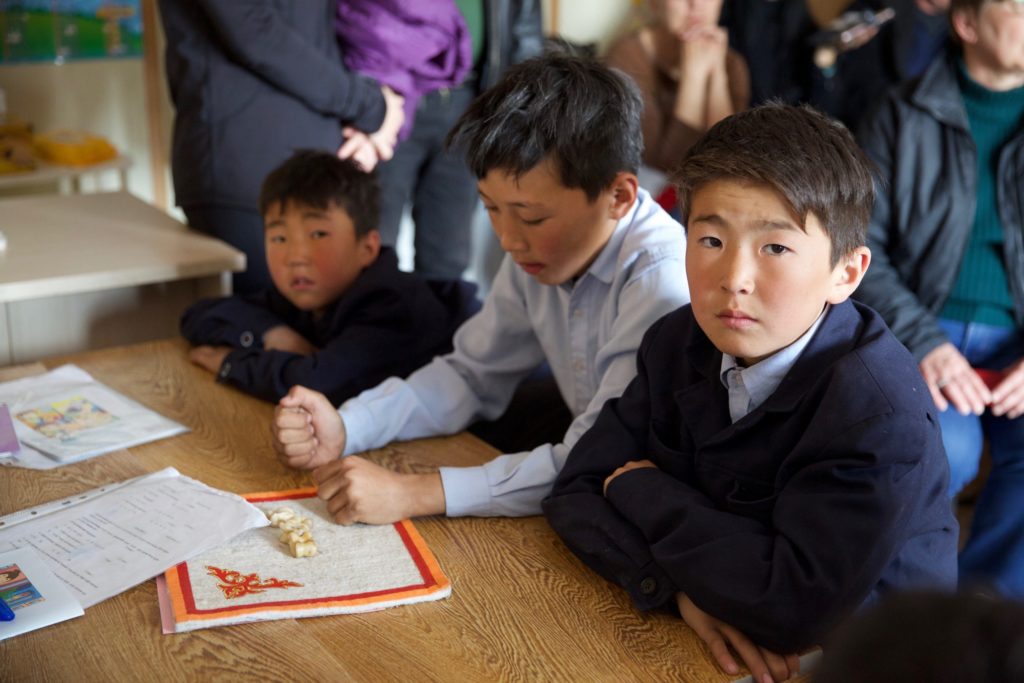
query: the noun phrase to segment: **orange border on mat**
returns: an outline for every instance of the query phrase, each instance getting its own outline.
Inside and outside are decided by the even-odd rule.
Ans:
[[[197,610],[191,596],[190,580],[186,561],[165,571],[167,591],[177,623],[204,621],[263,612],[283,613],[335,607],[356,607],[388,602],[397,598],[410,598],[433,594],[448,588],[450,582],[420,534],[409,519],[398,521],[393,525],[418,568],[423,579],[423,583],[366,593],[358,595],[288,601],[279,601],[211,610]],[[298,489],[247,494],[243,496],[250,503],[309,498],[316,495],[316,487],[306,487]]]

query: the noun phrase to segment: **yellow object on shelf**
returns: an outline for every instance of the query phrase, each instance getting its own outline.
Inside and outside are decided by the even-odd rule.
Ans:
[[[118,157],[117,151],[105,138],[82,131],[61,130],[37,135],[34,140],[36,149],[40,157],[54,163],[72,165],[88,165],[98,163]]]
[[[0,123],[0,174],[30,172],[36,168],[36,163],[33,152],[31,125],[24,122],[14,121]]]

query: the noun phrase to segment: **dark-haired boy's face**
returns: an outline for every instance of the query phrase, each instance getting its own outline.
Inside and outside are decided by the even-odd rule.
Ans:
[[[688,223],[686,265],[693,313],[700,327],[719,350],[735,357],[745,365],[752,365],[794,342],[810,328],[828,303],[841,303],[854,291],[869,261],[869,252],[863,247],[833,268],[831,264],[831,242],[815,215],[809,214],[803,226],[780,195],[768,186],[718,180],[698,188],[692,196]]]
[[[379,235],[375,230],[357,239],[352,219],[347,212],[333,203],[326,209],[318,209],[300,202],[290,201],[284,207],[279,203],[271,204],[265,216],[265,249],[268,268],[275,286],[285,298],[301,310],[319,313],[346,292],[365,267],[373,263],[379,252]]]
[[[591,203],[582,189],[570,189],[563,185],[558,171],[552,160],[546,160],[517,178],[499,169],[492,169],[478,184],[478,190],[502,249],[509,254],[517,266],[543,284],[556,285],[564,283],[584,273],[610,238],[619,217],[619,208],[612,187],[602,193]]]

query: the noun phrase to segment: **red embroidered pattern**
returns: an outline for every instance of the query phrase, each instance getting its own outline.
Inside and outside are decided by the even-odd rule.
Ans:
[[[302,587],[303,584],[293,582],[272,577],[262,581],[256,573],[244,575],[236,571],[227,570],[212,566],[206,566],[209,575],[216,576],[221,582],[218,587],[224,592],[225,598],[230,599],[263,592],[267,589],[276,588]]]

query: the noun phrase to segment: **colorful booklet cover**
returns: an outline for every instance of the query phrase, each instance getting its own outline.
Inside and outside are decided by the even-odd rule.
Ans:
[[[62,463],[69,463],[188,431],[184,426],[166,418],[97,381],[83,370],[72,365],[65,365],[44,374],[0,384],[0,401],[8,404],[17,437],[21,444]]]
[[[0,553],[0,598],[13,610],[15,617],[13,621],[0,621],[0,640],[14,636],[62,621],[83,615],[84,610],[65,585],[50,571],[37,553],[31,548],[20,548],[16,550]]]
[[[318,551],[313,557],[292,557],[288,546],[280,542],[281,530],[271,527],[253,529],[232,539],[229,543],[175,566],[158,579],[158,592],[165,633],[178,633],[202,628],[275,619],[320,616],[371,611],[403,604],[443,599],[451,593],[451,584],[413,524],[408,519],[391,525],[371,526],[366,525],[340,526],[327,516],[325,503],[316,497],[314,488],[246,495],[245,499],[266,513],[285,507],[312,521],[310,533]]]

